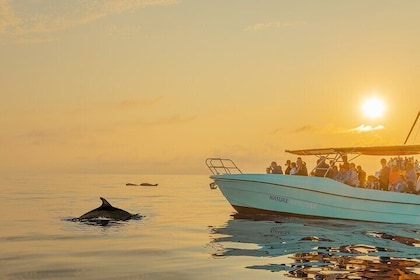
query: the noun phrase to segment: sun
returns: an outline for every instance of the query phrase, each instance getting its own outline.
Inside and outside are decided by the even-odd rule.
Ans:
[[[365,116],[370,117],[368,118],[374,119],[382,117],[385,111],[385,105],[384,101],[377,97],[370,97],[366,99],[365,99],[362,105],[362,110]]]

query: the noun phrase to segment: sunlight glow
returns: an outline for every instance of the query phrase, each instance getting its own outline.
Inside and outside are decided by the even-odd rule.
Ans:
[[[363,102],[362,109],[364,115],[372,119],[382,117],[385,111],[385,103],[380,99],[376,97],[369,97]]]

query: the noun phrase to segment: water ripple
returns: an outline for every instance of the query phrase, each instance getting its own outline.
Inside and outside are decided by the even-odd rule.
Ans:
[[[420,254],[419,250],[420,238],[418,226],[408,225],[394,225],[349,221],[323,220],[310,220],[294,218],[252,216],[248,217],[235,215],[224,226],[212,228],[213,247],[217,251],[213,254],[213,258],[238,257],[259,257],[259,262],[263,256],[267,259],[267,264],[247,265],[247,269],[260,269],[284,273],[287,278],[321,279],[420,279]],[[286,259],[290,261],[279,263],[272,263],[273,258]]]

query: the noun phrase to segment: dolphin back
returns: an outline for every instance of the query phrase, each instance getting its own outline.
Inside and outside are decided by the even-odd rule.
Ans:
[[[107,200],[101,197],[102,202],[101,206],[88,212],[84,214],[79,217],[79,220],[86,220],[100,218],[106,218],[114,220],[123,220],[121,221],[129,220],[133,215],[126,211],[112,206]]]

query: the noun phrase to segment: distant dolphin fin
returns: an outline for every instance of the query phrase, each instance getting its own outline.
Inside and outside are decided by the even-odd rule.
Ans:
[[[114,207],[104,198],[100,197],[101,201],[102,199],[102,203],[101,207]]]

